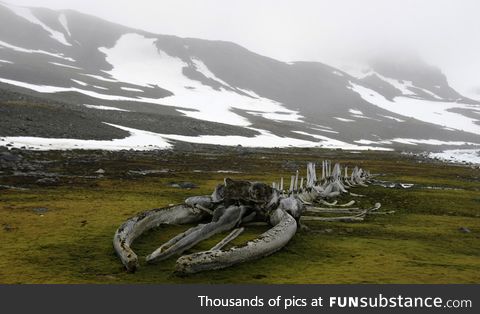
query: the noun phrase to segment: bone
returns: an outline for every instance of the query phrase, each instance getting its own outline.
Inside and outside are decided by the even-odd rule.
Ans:
[[[335,205],[341,207],[346,207],[351,206],[355,204],[355,200],[352,200],[347,203],[338,205]]]
[[[320,200],[319,202],[324,205],[329,206],[334,206],[339,202],[336,200],[330,203],[324,200]]]
[[[379,212],[371,211],[373,212],[368,212],[367,215],[388,215],[393,214],[397,211],[393,210],[390,210],[392,211],[385,211]]]
[[[356,194],[351,192],[349,193],[351,196],[358,197],[365,197],[365,195]]]
[[[225,251],[220,250],[199,252],[183,256],[178,259],[176,263],[176,272],[182,274],[189,274],[207,270],[212,270],[225,268],[236,264],[245,262],[267,256],[279,250],[285,246],[295,234],[297,230],[297,224],[294,218],[284,211],[277,209],[275,215],[280,216],[279,222],[266,232],[262,234],[256,239],[248,242],[244,245],[238,247],[234,247]]]
[[[297,191],[298,191],[298,182],[299,184],[298,180],[299,176],[299,172],[297,169],[295,176],[294,190]]]
[[[360,208],[321,208],[317,207],[307,206],[306,209],[307,212],[318,213],[340,214],[357,213],[360,211]]]
[[[220,250],[236,238],[242,233],[243,233],[244,229],[243,227],[235,229],[221,241],[209,250],[211,251]]]
[[[213,205],[213,201],[211,196],[207,195],[203,196],[198,196],[190,197],[185,200],[185,204],[189,205],[187,206],[195,207],[195,205],[200,205],[204,207],[205,208],[211,208]]]
[[[199,209],[212,216],[213,216],[213,211],[199,204],[196,204],[195,207]]]
[[[189,229],[177,235],[173,238],[168,241],[159,247],[158,250],[162,252],[164,251],[173,245],[178,242],[185,237],[194,232],[202,228],[203,228],[204,224],[200,224],[195,227]]]
[[[313,221],[332,222],[359,222],[364,220],[364,218],[362,217],[351,216],[339,217],[327,217],[307,216],[302,216],[300,221]]]
[[[161,249],[161,247],[146,257],[146,261],[149,263],[155,263],[166,259],[174,255],[180,254],[196,245],[200,242],[214,235],[231,229],[237,225],[240,220],[244,210],[243,206],[231,206],[227,208],[217,221],[213,221],[202,226],[202,227],[191,232],[174,244],[166,249]]]
[[[113,245],[115,250],[121,261],[128,271],[133,272],[139,267],[138,257],[137,256],[130,246],[137,237],[148,230],[159,226],[162,224],[184,224],[197,223],[207,216],[201,211],[195,210],[185,205],[178,205],[166,208],[150,210],[133,217],[129,219],[117,229],[113,238]]]

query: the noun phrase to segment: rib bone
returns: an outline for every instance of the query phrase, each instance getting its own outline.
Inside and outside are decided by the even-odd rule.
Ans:
[[[271,254],[279,250],[285,246],[295,234],[297,229],[297,224],[294,218],[289,214],[277,208],[277,215],[281,215],[281,218],[275,226],[264,233],[254,240],[247,242],[246,245],[235,247],[225,251],[218,250],[214,251],[207,251],[195,253],[189,255],[181,256],[176,263],[176,272],[184,274],[194,273],[206,270],[212,270],[224,268],[240,263],[260,258]]]

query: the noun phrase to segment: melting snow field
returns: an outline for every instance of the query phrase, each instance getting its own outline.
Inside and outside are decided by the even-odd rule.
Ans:
[[[202,61],[196,59],[192,60],[197,72],[201,73],[207,78],[213,79],[223,86],[218,91],[198,81],[189,79],[183,73],[183,68],[190,66],[179,58],[170,56],[156,47],[154,38],[148,38],[138,34],[131,33],[122,36],[117,42],[113,48],[100,48],[101,52],[105,53],[106,59],[113,67],[109,74],[114,78],[120,81],[147,87],[151,85],[157,85],[172,92],[173,96],[162,98],[160,103],[164,105],[194,109],[194,111],[178,110],[191,118],[247,127],[251,125],[247,119],[231,111],[232,108],[259,112],[266,118],[272,118],[276,120],[298,121],[302,118],[297,112],[287,109],[277,102],[254,95],[250,97],[231,91],[226,83],[214,75]],[[141,98],[145,101],[152,102],[148,99]]]
[[[130,136],[123,139],[105,140],[89,140],[67,139],[50,138],[28,137],[6,137],[0,138],[0,146],[5,146],[9,143],[13,145],[13,147],[18,148],[26,147],[27,149],[42,150],[69,150],[76,149],[99,150],[109,150],[113,151],[134,149],[137,150],[150,150],[171,148],[172,145],[166,140],[157,134],[155,133],[109,124],[110,125],[126,131],[130,132]]]
[[[457,141],[444,141],[433,139],[419,139],[399,138],[396,138],[388,140],[374,141],[363,139],[355,141],[356,143],[369,145],[374,144],[393,144],[393,142],[410,145],[426,144],[429,145],[444,145],[457,146],[472,145],[476,145],[480,146],[480,144],[476,143]]]
[[[99,150],[113,150],[111,151],[135,149],[136,150],[150,150],[171,148],[170,140],[194,143],[233,146],[241,145],[247,147],[265,147],[269,148],[296,147],[322,147],[335,149],[339,148],[349,150],[365,150],[369,149],[382,150],[392,150],[387,148],[355,145],[350,144],[319,135],[311,135],[307,133],[298,131],[295,133],[312,136],[319,141],[311,141],[285,137],[279,137],[267,131],[258,129],[251,129],[257,131],[261,134],[253,137],[204,135],[202,136],[187,136],[171,134],[162,134],[135,129],[107,123],[107,124],[129,132],[131,135],[123,139],[107,140],[89,140],[67,139],[28,137],[6,137],[0,138],[0,146],[5,146],[9,144],[16,148],[26,147],[27,149],[42,150],[65,150],[76,149]],[[89,106],[97,109],[103,106]],[[112,107],[108,107],[104,110],[112,110]]]
[[[480,134],[480,125],[475,123],[476,120],[462,115],[448,111],[448,109],[457,108],[471,109],[472,108],[464,104],[451,102],[431,101],[405,97],[395,97],[394,101],[390,101],[380,94],[372,90],[351,82],[350,81],[351,89],[359,94],[366,101],[379,107],[403,116],[415,118],[422,121],[435,124],[446,127],[473,133]]]
[[[314,134],[310,134],[305,132],[299,131],[293,131],[298,134],[299,134],[313,137],[319,139],[321,144],[320,146],[323,147],[328,148],[335,149],[339,148],[349,150],[370,150],[368,149],[375,150],[390,151],[394,149],[372,146],[362,146],[351,144],[341,141],[329,138],[325,136]],[[374,143],[377,144],[379,143]]]
[[[431,158],[436,158],[445,161],[451,161],[459,163],[464,162],[478,164],[480,164],[480,150],[476,149],[459,149],[457,150],[448,150],[438,153],[430,153],[427,155]]]

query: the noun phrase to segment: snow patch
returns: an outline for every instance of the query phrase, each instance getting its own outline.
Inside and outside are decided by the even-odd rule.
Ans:
[[[95,78],[95,79],[104,81],[109,82],[115,82],[115,83],[119,81],[114,79],[108,78],[104,78],[106,77],[96,75],[88,74],[84,74],[82,73],[81,75],[90,77]]]
[[[71,58],[67,57],[66,58],[63,54],[59,54],[51,53],[46,51],[40,50],[27,49],[12,45],[3,41],[0,41],[0,46],[11,49],[15,51],[26,53],[44,54],[52,57],[59,58],[73,62],[75,62],[75,60]]]
[[[320,145],[322,147],[334,149],[339,149],[337,148],[348,150],[370,150],[368,149],[375,150],[390,151],[393,149],[380,147],[365,146],[361,146],[353,144],[351,144],[341,141],[330,138],[322,135],[312,134],[306,132],[300,131],[292,131],[295,133],[299,134],[313,137],[317,139],[321,140]]]
[[[406,121],[392,116],[384,115],[379,115],[379,116],[390,119],[394,120],[398,122],[404,122]]]
[[[457,108],[469,108],[463,104],[447,102],[425,100],[407,97],[395,97],[394,101],[390,101],[380,94],[372,90],[354,83],[350,82],[350,88],[361,96],[365,100],[370,103],[384,109],[403,116],[415,118],[422,121],[460,130],[476,134],[480,134],[480,125],[474,123],[478,120],[467,117],[460,114],[448,111],[448,109]]]
[[[52,62],[48,62],[51,64],[56,65],[62,67],[70,68],[75,69],[82,70],[81,68],[74,66],[64,64],[60,63]]]
[[[359,110],[349,109],[349,111],[351,114],[360,115],[364,115],[362,111]]]
[[[214,73],[212,73],[208,67],[200,60],[195,58],[192,58],[192,61],[197,71],[204,75],[204,76],[208,78],[216,81],[221,84],[226,86],[231,87],[229,84],[222,80],[216,77]]]
[[[46,31],[52,39],[56,40],[62,44],[68,46],[72,46],[66,39],[63,33],[57,31],[49,27],[36,17],[30,8],[22,7],[18,6],[8,5],[8,8],[12,11],[17,15],[25,19],[29,22],[38,25]]]
[[[82,81],[77,80],[73,79],[70,80],[82,86],[88,86],[88,84]]]
[[[18,148],[25,147],[32,150],[71,150],[75,149],[98,150],[109,150],[113,151],[134,149],[135,150],[150,150],[172,148],[171,144],[156,133],[149,132],[107,123],[105,123],[114,127],[130,132],[130,136],[122,139],[106,140],[89,140],[67,139],[28,137],[2,137],[3,141],[0,141],[0,146],[5,146],[10,143],[13,147]]]
[[[67,33],[69,37],[73,37],[72,36],[68,26],[68,22],[65,14],[63,13],[61,13],[59,17],[59,21],[60,23]]]
[[[37,85],[18,81],[2,78],[0,78],[0,82],[1,82],[33,90],[42,93],[72,92],[76,92],[84,94],[88,96],[100,99],[116,101],[134,101],[138,103],[139,99],[120,96],[103,94],[92,91],[86,90],[81,89],[73,87],[69,87],[69,88],[53,86],[43,85]]]
[[[355,120],[348,119],[339,117],[333,117],[336,119],[343,122],[355,122]]]
[[[338,134],[339,132],[332,130],[317,128],[311,127],[310,129],[319,131],[324,132]]]
[[[144,92],[143,90],[134,88],[125,87],[121,87],[122,90],[136,92]]]
[[[84,104],[85,107],[93,109],[102,110],[120,111],[125,112],[130,112],[130,110],[127,110],[114,107],[98,105],[92,105]]]
[[[395,138],[393,139],[387,140],[375,141],[363,139],[354,141],[355,143],[364,144],[393,144],[393,142],[410,145],[426,144],[427,145],[448,145],[453,146],[476,145],[480,145],[475,143],[470,142],[454,141],[445,141],[434,139],[422,139],[400,138]]]
[[[271,114],[280,113],[285,113],[285,115],[274,115],[274,119],[279,119],[298,122],[302,117],[295,111],[287,109],[277,102],[262,97],[252,98],[223,88],[216,90],[197,81],[189,79],[181,71],[189,65],[179,58],[173,57],[158,49],[155,45],[156,39],[132,33],[121,36],[113,48],[98,48],[106,55],[106,59],[114,68],[107,73],[118,80],[135,85],[149,87],[153,85],[157,85],[173,93],[174,95],[157,100],[153,103],[159,103],[163,105],[193,109],[192,111],[181,111],[188,116],[197,119],[247,127],[251,125],[249,121],[241,116],[232,112],[232,108],[248,111],[263,111],[266,118],[272,118]],[[208,68],[197,60],[195,64],[199,67],[196,69],[220,82]],[[139,98],[140,101],[153,102],[148,99]],[[193,87],[186,90],[185,86]]]
[[[93,86],[93,87],[99,89],[104,90],[108,90],[110,89],[105,87],[94,85]]]
[[[420,90],[436,99],[437,99],[441,100],[442,98],[430,91],[420,87],[415,86],[412,81],[403,80],[399,80],[386,77],[376,72],[371,73],[374,74],[386,82],[402,92],[402,95],[407,96],[418,96],[416,93],[409,89],[410,88],[414,88]]]
[[[480,149],[459,149],[457,150],[446,150],[442,152],[433,153],[429,153],[427,157],[438,159],[445,161],[451,161],[459,163],[467,163],[480,164]]]

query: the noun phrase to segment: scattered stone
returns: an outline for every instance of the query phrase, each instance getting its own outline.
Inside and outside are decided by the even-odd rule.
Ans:
[[[328,228],[323,231],[326,233],[330,233],[328,234],[333,233],[333,229]]]
[[[37,207],[39,208],[34,208],[32,209],[35,213],[40,214],[41,214],[45,213],[49,211],[49,209],[44,207]]]
[[[129,169],[128,174],[133,175],[143,175],[143,176],[147,175],[163,173],[169,173],[170,171],[170,169],[162,169],[158,170],[130,170]]]
[[[465,227],[460,227],[458,230],[463,233],[471,233],[471,230],[469,228]]]
[[[354,229],[352,228],[347,228],[344,230],[348,233],[353,233],[354,231]]]
[[[6,151],[8,152],[1,152],[0,155],[0,160],[10,162],[16,162],[22,159],[22,157],[18,155],[12,154],[13,153]]]
[[[99,169],[96,171],[94,172],[97,174],[105,174],[106,171],[105,170],[100,168],[101,169]]]
[[[12,186],[6,185],[0,185],[0,190],[7,190],[9,189],[14,190],[25,191],[29,189]]]
[[[57,178],[41,178],[43,179],[38,179],[35,184],[48,186],[50,185],[54,185],[58,183],[59,181],[59,179]]]
[[[171,188],[172,187],[184,189],[191,189],[199,187],[195,184],[191,182],[179,182],[177,183],[174,182],[170,183]]]

